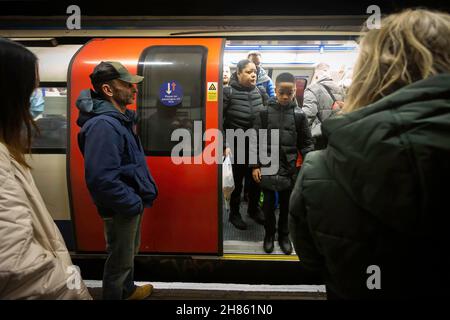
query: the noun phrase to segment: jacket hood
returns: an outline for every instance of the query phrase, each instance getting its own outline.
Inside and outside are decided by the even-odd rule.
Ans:
[[[76,105],[80,111],[79,116],[77,120],[77,125],[81,127],[90,119],[103,114],[107,114],[116,118],[122,121],[136,123],[137,121],[136,112],[127,109],[125,113],[123,114],[119,111],[108,101],[101,98],[95,91],[88,89],[81,91],[79,97],[77,98]]]
[[[257,74],[257,85],[269,81],[270,79],[265,69],[261,67],[258,67]]]
[[[355,202],[365,211],[374,216],[383,223],[399,231],[414,233],[432,229],[430,216],[442,214],[439,210],[433,210],[442,199],[436,201],[441,195],[445,200],[445,189],[443,181],[450,176],[450,74],[446,73],[424,79],[404,87],[372,104],[353,112],[327,119],[323,122],[322,132],[328,139],[328,147],[325,152],[327,166],[338,183]]]

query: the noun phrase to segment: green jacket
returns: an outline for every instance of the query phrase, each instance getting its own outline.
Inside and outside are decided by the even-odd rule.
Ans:
[[[323,134],[327,136],[329,143],[327,149],[308,153],[291,196],[289,220],[290,232],[297,254],[305,268],[322,271],[327,288],[331,295],[341,298],[364,298],[413,297],[430,294],[439,294],[448,289],[449,279],[449,239],[448,235],[450,211],[449,191],[450,177],[450,74],[441,74],[406,86],[372,104],[351,113],[330,118],[323,123]],[[374,283],[374,272],[367,269],[374,264],[380,268],[381,290],[367,288],[367,281]]]

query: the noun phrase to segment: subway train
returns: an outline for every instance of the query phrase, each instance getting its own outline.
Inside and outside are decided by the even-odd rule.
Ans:
[[[343,81],[355,61],[358,49],[357,40],[360,33],[356,29],[352,32],[309,32],[307,36],[296,35],[284,37],[262,32],[256,37],[233,33],[192,37],[188,32],[185,36],[144,36],[130,32],[125,36],[101,36],[77,38],[47,37],[23,38],[24,32],[8,32],[9,38],[24,43],[39,58],[40,91],[45,102],[43,112],[35,118],[42,134],[34,138],[32,153],[27,158],[37,185],[53,218],[60,229],[76,264],[80,265],[85,278],[100,279],[105,247],[102,222],[91,199],[85,183],[83,159],[77,144],[77,135],[80,129],[76,123],[78,112],[75,103],[80,91],[91,87],[89,75],[100,61],[121,61],[131,72],[144,76],[144,81],[138,85],[136,104],[128,107],[137,111],[139,118],[138,132],[144,148],[148,165],[159,187],[159,195],[152,208],[146,209],[142,225],[141,251],[137,259],[137,279],[148,280],[227,281],[252,283],[307,283],[311,279],[301,275],[295,280],[299,267],[297,255],[284,255],[277,245],[273,254],[265,254],[262,247],[264,228],[246,216],[245,201],[241,213],[249,226],[247,230],[237,230],[228,221],[228,215],[222,194],[222,164],[207,164],[203,159],[206,148],[217,143],[204,138],[199,149],[186,156],[182,164],[172,162],[170,136],[173,129],[164,120],[158,100],[162,89],[175,83],[182,89],[180,104],[172,114],[173,120],[195,128],[194,133],[201,139],[208,129],[222,129],[222,74],[225,63],[234,69],[238,61],[247,57],[248,51],[257,50],[262,53],[262,65],[274,81],[280,72],[292,72],[297,80],[297,100],[301,103],[304,90],[312,79],[315,65],[321,62],[329,63],[336,81]]]

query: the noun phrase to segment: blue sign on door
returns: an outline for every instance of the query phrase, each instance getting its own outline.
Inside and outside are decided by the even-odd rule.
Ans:
[[[171,80],[171,81],[164,82],[160,87],[159,96],[161,103],[167,106],[174,106],[179,104],[182,102],[183,94],[183,89],[180,84],[176,81],[175,80]]]

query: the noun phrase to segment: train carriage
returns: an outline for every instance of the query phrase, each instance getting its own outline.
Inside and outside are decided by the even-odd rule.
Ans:
[[[89,195],[85,182],[83,160],[77,144],[77,134],[80,128],[76,124],[78,113],[75,102],[81,90],[91,87],[89,76],[96,64],[102,61],[115,60],[122,62],[130,71],[144,76],[145,80],[139,85],[136,104],[128,107],[135,110],[139,116],[138,132],[144,147],[148,164],[160,188],[160,194],[153,207],[146,210],[143,222],[141,251],[137,261],[144,263],[141,271],[144,276],[148,269],[164,278],[194,279],[221,280],[231,277],[232,281],[260,282],[260,272],[268,267],[296,270],[298,258],[295,254],[285,256],[277,245],[273,254],[265,254],[262,247],[264,228],[244,215],[250,227],[244,231],[235,229],[228,221],[228,212],[225,208],[222,195],[220,163],[207,164],[204,159],[210,147],[218,147],[218,141],[203,139],[208,129],[222,129],[222,72],[224,64],[230,65],[233,70],[237,62],[254,49],[263,54],[263,66],[274,80],[279,73],[289,71],[297,78],[298,101],[302,100],[303,91],[312,78],[315,64],[325,61],[331,65],[337,79],[353,64],[357,50],[356,40],[359,31],[326,34],[321,31],[299,36],[295,30],[289,37],[278,37],[262,31],[256,36],[228,34],[201,37],[179,36],[134,37],[140,32],[128,31],[125,38],[120,31],[119,36],[84,38],[56,37],[49,43],[48,39],[16,39],[25,43],[38,56],[42,91],[45,102],[44,112],[36,118],[42,134],[34,140],[33,155],[29,157],[36,182],[50,211],[63,235],[76,263],[87,266],[95,279],[101,271],[101,260],[104,256],[105,245],[101,220]],[[191,154],[183,155],[186,161],[180,164],[170,156],[174,141],[169,141],[173,129],[164,126],[159,114],[161,107],[158,103],[163,86],[169,89],[174,84],[182,89],[181,103],[171,115],[189,129],[200,142],[200,148],[194,148]],[[268,283],[287,280],[287,273],[278,273],[278,279],[267,279]],[[196,271],[186,275],[186,269]],[[160,35],[167,35],[163,29]]]

